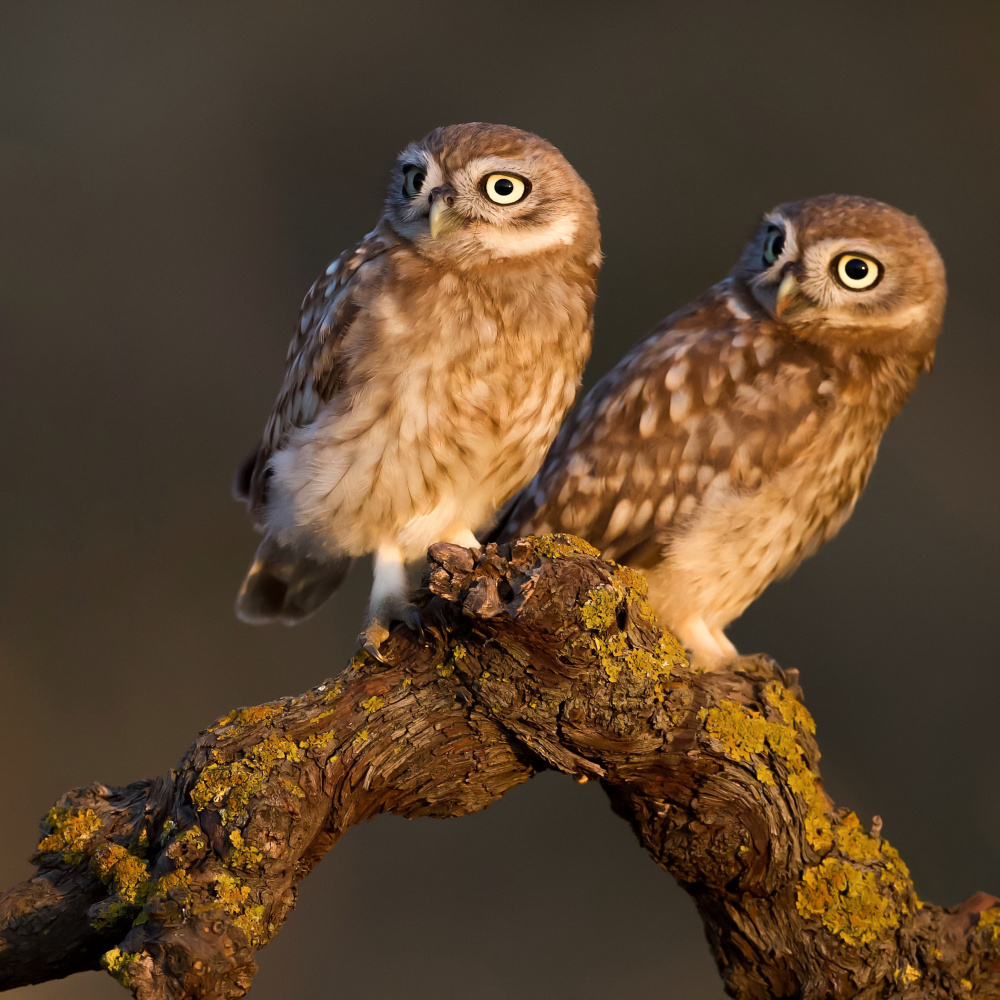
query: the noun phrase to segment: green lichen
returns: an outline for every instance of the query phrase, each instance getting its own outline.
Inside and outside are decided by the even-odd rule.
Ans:
[[[96,850],[90,861],[90,868],[110,890],[111,895],[93,910],[90,922],[95,929],[102,929],[113,925],[124,919],[132,917],[138,909],[142,907],[149,895],[153,885],[150,881],[146,862],[124,847],[113,843],[104,843]]]
[[[302,752],[297,744],[282,735],[272,735],[245,750],[240,758],[230,763],[224,763],[218,751],[213,751],[216,760],[203,768],[189,796],[198,811],[218,807],[223,824],[246,816],[249,801],[264,790],[271,772],[284,760],[298,762],[302,760]]]
[[[245,869],[253,869],[263,864],[264,856],[258,849],[246,843],[240,830],[236,829],[230,833],[230,850],[226,861],[235,867]]]
[[[191,884],[190,877],[186,871],[175,870],[150,883],[147,898],[164,897],[170,894],[183,897],[190,896],[190,888]]]
[[[173,899],[189,903],[192,897],[190,876],[183,870],[175,870],[150,883],[147,893],[147,900],[162,899],[169,895]],[[145,924],[148,920],[148,909],[143,909],[133,921],[134,926]]]
[[[37,853],[60,853],[64,863],[71,865],[79,864],[83,859],[87,847],[100,831],[102,825],[99,815],[92,809],[83,809],[76,807],[52,807],[42,822],[51,829],[51,833],[41,840],[37,847]]]
[[[120,897],[112,897],[103,901],[92,909],[89,916],[89,925],[96,930],[103,930],[132,917],[136,911],[136,907]]]
[[[542,536],[527,536],[526,539],[540,555],[553,559],[576,555],[585,555],[599,558],[601,554],[597,549],[581,538],[569,534],[555,533]]]
[[[200,826],[193,826],[177,834],[174,840],[177,844],[200,851],[207,849],[207,845]]]
[[[132,984],[128,971],[128,967],[141,956],[137,953],[124,952],[115,946],[101,956],[100,963],[108,972],[114,978],[123,986],[127,988]]]

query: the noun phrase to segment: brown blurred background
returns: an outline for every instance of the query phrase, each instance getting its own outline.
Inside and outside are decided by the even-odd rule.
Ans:
[[[477,119],[514,123],[553,139],[593,187],[602,212],[606,256],[588,386],[659,318],[726,274],[760,212],[783,200],[836,190],[882,198],[919,215],[943,250],[952,292],[936,366],[889,432],[868,491],[842,536],[789,580],[772,588],[732,631],[738,645],[799,669],[817,723],[828,790],[865,820],[879,812],[925,899],[952,905],[979,889],[1000,892],[1000,832],[997,639],[1000,338],[996,300],[1000,213],[1000,5],[993,3],[491,3],[4,4],[0,9],[0,397],[3,526],[0,535],[0,886],[27,877],[40,817],[63,790],[96,780],[117,784],[167,771],[201,728],[232,707],[300,692],[344,666],[361,622],[369,569],[360,566],[335,606],[299,629],[253,630],[234,619],[231,602],[256,540],[228,490],[233,470],[254,443],[273,399],[299,301],[317,272],[376,221],[394,153],[437,124]],[[303,885],[299,906],[261,960],[253,998],[499,998],[646,996],[718,1000],[723,994],[692,904],[645,855],[596,787],[545,774],[481,815],[449,822],[384,819],[350,833]],[[124,995],[98,972],[18,992],[26,1000],[87,1000]]]

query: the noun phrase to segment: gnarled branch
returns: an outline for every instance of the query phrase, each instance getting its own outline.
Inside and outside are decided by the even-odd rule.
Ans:
[[[104,966],[142,1000],[241,997],[255,973],[254,952],[274,937],[294,903],[297,883],[350,826],[386,811],[406,816],[457,817],[483,808],[543,768],[599,781],[649,852],[695,899],[729,993],[740,998],[1000,997],[1000,900],[981,893],[951,911],[918,901],[905,865],[877,828],[865,830],[852,812],[835,809],[821,788],[811,717],[801,704],[797,678],[764,657],[745,658],[728,670],[706,674],[691,669],[673,638],[660,630],[647,603],[643,579],[566,535],[489,546],[482,556],[450,544],[433,547],[424,613],[436,625],[420,636],[398,629],[388,641],[389,666],[358,656],[343,674],[298,697],[232,712],[203,733],[168,779],[139,782],[122,789],[94,786],[67,793],[45,818],[36,877],[0,895],[0,990]]]

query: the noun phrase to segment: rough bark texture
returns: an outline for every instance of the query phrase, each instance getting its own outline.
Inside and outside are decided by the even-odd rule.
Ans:
[[[654,621],[640,576],[604,561],[586,544],[562,535],[491,547],[481,556],[448,544],[434,547],[424,617],[437,623],[422,636],[399,630],[387,642],[388,666],[357,656],[344,673],[299,697],[235,711],[202,733],[171,776],[118,789],[96,786],[68,792],[44,819],[36,877],[0,895],[0,991],[103,966],[141,999],[241,997],[255,973],[254,953],[275,935],[294,904],[297,883],[350,826],[380,813],[448,817],[480,810],[543,768],[599,781],[649,852],[695,898],[729,994],[741,998],[1000,997],[1000,900],[981,893],[951,911],[919,902],[904,864],[876,827],[866,831],[851,812],[835,809],[820,787],[812,720],[801,704],[796,679],[765,657],[745,658],[726,671],[704,675],[689,668],[678,645]]]

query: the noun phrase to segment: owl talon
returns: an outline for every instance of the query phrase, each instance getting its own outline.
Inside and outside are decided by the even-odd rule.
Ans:
[[[370,622],[358,637],[359,644],[362,650],[374,659],[383,664],[388,665],[389,661],[381,651],[381,645],[389,637],[389,630],[377,620]]]
[[[412,631],[417,634],[422,636],[424,632],[424,626],[420,611],[414,604],[408,604],[400,609],[399,616],[401,621]]]

